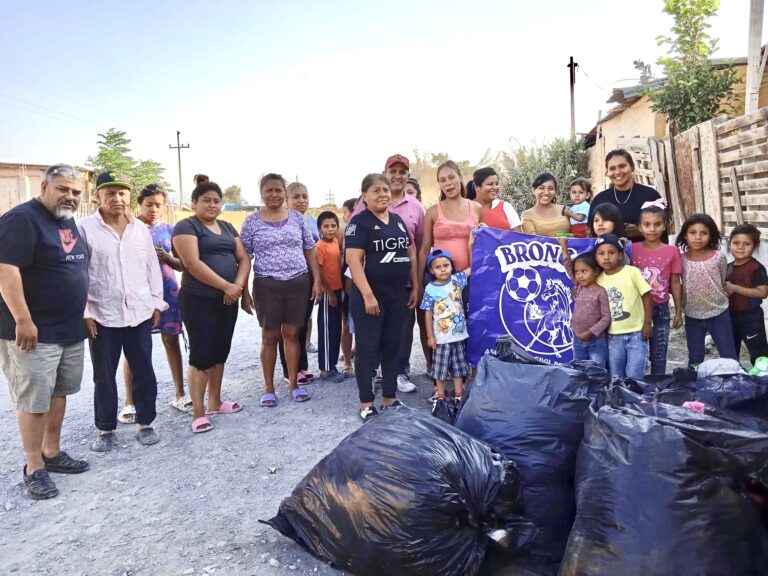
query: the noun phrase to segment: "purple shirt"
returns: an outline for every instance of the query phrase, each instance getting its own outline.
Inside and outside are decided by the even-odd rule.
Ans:
[[[604,335],[611,322],[611,316],[607,292],[603,287],[595,285],[594,287],[587,288],[576,285],[573,291],[574,297],[574,311],[571,322],[571,326],[574,336],[588,330],[596,337]]]
[[[253,260],[254,275],[258,277],[267,277],[283,281],[292,279],[308,272],[308,267],[304,251],[314,248],[315,244],[308,225],[302,214],[294,210],[289,210],[288,218],[280,222],[267,222],[262,219],[258,211],[248,216],[244,221],[241,232],[241,239],[247,253]]]
[[[398,215],[404,222],[409,235],[415,246],[417,253],[421,245],[424,229],[425,209],[421,203],[414,197],[404,192],[402,200],[395,204],[390,205],[389,211]],[[359,199],[352,214],[354,216],[364,211],[367,208],[362,199]]]

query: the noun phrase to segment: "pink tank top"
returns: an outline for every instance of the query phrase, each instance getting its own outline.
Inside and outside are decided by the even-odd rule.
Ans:
[[[465,201],[469,215],[464,221],[458,222],[447,219],[442,211],[441,202],[437,203],[438,217],[433,226],[433,247],[447,250],[451,253],[457,271],[461,271],[469,266],[469,240],[471,232],[478,224],[476,213],[469,199]]]

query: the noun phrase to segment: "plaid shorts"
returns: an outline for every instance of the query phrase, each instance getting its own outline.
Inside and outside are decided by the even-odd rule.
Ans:
[[[466,353],[466,339],[460,341],[437,345],[433,358],[432,375],[436,380],[445,381],[453,377],[464,377],[468,375],[468,367]]]

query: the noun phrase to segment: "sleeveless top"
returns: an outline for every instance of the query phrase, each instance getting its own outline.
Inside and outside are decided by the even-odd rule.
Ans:
[[[498,203],[496,207],[491,209],[483,209],[483,221],[487,226],[498,229],[510,230],[511,228],[504,210],[504,201]]]
[[[433,226],[433,247],[448,250],[453,257],[453,261],[457,271],[462,271],[469,266],[469,240],[471,232],[478,224],[477,216],[469,199],[465,201],[470,215],[464,221],[458,222],[447,219],[442,211],[441,202],[437,204],[438,217]]]

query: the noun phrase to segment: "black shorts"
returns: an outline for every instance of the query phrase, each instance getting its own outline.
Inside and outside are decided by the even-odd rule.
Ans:
[[[255,277],[253,281],[254,302],[257,308],[257,318],[262,329],[269,330],[279,329],[283,324],[299,327],[303,327],[311,314],[310,300],[312,287],[312,277],[308,272],[289,280],[278,280],[266,277]]]
[[[182,317],[189,339],[189,364],[202,371],[209,369],[218,364],[224,364],[230,352],[233,335],[238,313],[239,302],[228,306],[223,303],[223,297],[206,297],[188,293],[183,287],[179,294],[179,299]]]

